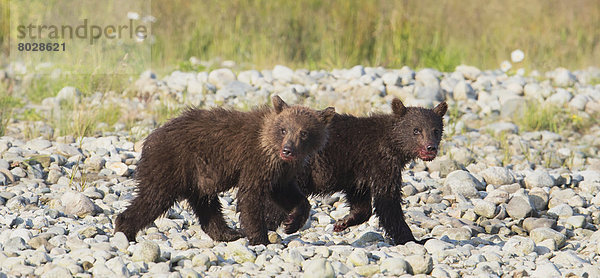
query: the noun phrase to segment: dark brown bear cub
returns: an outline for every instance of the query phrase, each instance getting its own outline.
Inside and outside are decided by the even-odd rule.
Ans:
[[[345,193],[351,208],[350,214],[335,223],[334,230],[341,231],[351,226],[360,224],[368,220],[371,215],[373,206],[381,225],[396,244],[403,244],[409,241],[416,241],[405,220],[401,205],[401,172],[407,163],[416,158],[429,161],[436,157],[443,130],[442,116],[447,112],[447,105],[444,101],[433,109],[426,109],[418,107],[405,107],[399,99],[393,99],[392,104],[393,114],[377,114],[367,117],[357,117],[349,115],[335,115],[329,127],[329,139],[325,147],[311,159],[309,171],[299,176],[299,186],[306,195],[325,195],[340,191]],[[269,211],[268,222],[270,230],[276,228],[285,216],[280,211]]]
[[[296,184],[296,172],[305,166],[310,156],[323,147],[328,137],[327,127],[335,113],[333,107],[318,111],[299,106],[289,106],[276,95],[272,99],[274,109],[265,107],[248,112],[233,111],[220,108],[205,110],[190,108],[150,134],[145,141],[136,174],[138,185],[137,195],[128,208],[116,218],[115,232],[122,231],[129,240],[135,240],[136,234],[169,209],[176,201],[187,199],[203,229],[213,240],[229,241],[241,238],[241,233],[228,226],[224,220],[217,194],[239,185],[237,193],[241,227],[251,244],[268,244],[267,232],[262,202],[266,200],[279,206],[286,213],[285,230],[289,234],[297,231],[305,222],[308,217],[310,208],[308,201]]]

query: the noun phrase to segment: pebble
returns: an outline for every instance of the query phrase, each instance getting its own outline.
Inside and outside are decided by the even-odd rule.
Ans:
[[[511,218],[516,219],[522,219],[527,217],[531,215],[533,211],[533,206],[532,208],[531,203],[526,196],[515,196],[511,198],[506,207],[506,211]]]
[[[526,256],[534,251],[536,246],[534,241],[532,239],[521,236],[516,235],[507,240],[502,249],[504,251],[517,256]]]
[[[567,204],[559,204],[549,209],[547,213],[549,216],[559,218],[567,218],[573,215],[573,208]]]
[[[432,271],[433,267],[433,261],[430,255],[411,255],[406,257],[405,256],[406,263],[407,261],[410,266],[411,274],[417,275],[418,274],[428,274]]]
[[[398,276],[410,273],[411,267],[407,261],[402,258],[385,258],[381,263],[380,268],[380,272],[385,275]]]
[[[132,98],[123,95],[83,94],[73,87],[63,89],[60,97],[45,99],[44,106],[53,107],[60,102],[76,100],[85,103],[113,102],[137,117],[131,123],[122,121],[88,137],[67,136],[56,138],[46,131],[39,133],[44,137],[26,138],[21,131],[30,123],[24,120],[10,121],[5,136],[0,138],[0,252],[0,272],[10,276],[79,277],[103,276],[108,277],[243,277],[280,276],[285,277],[382,276],[484,277],[565,276],[598,277],[600,233],[594,231],[599,219],[600,160],[597,148],[600,130],[593,126],[572,133],[569,127],[555,132],[545,130],[531,131],[513,122],[516,114],[524,112],[533,98],[535,107],[549,104],[567,108],[569,123],[593,117],[600,108],[597,85],[590,85],[591,78],[600,77],[600,70],[573,71],[558,69],[548,73],[546,81],[534,73],[513,75],[513,71],[483,70],[463,65],[448,74],[429,68],[416,72],[407,66],[397,70],[360,66],[332,71],[293,69],[279,65],[270,70],[243,70],[237,75],[228,67],[237,65],[222,62],[224,68],[200,73],[175,71],[161,79],[150,73],[145,73],[135,85],[146,95]],[[333,232],[333,222],[346,216],[350,209],[343,194],[311,198],[311,220],[297,233],[288,236],[280,230],[269,232],[269,245],[249,246],[245,239],[234,242],[215,242],[208,238],[187,205],[177,205],[137,236],[139,243],[130,243],[122,233],[114,233],[114,217],[123,211],[136,194],[134,175],[145,136],[158,125],[146,112],[164,104],[177,110],[187,104],[202,107],[223,106],[243,109],[268,103],[268,97],[275,92],[289,103],[307,104],[316,108],[335,106],[341,113],[362,114],[391,111],[389,105],[393,97],[399,97],[408,105],[432,106],[445,99],[451,107],[444,119],[446,128],[437,159],[430,162],[413,161],[402,172],[405,219],[417,239],[429,239],[423,246],[413,243],[395,246],[380,225],[378,216],[340,232]],[[223,211],[230,226],[239,228],[235,190],[222,193]],[[46,117],[47,111],[33,103],[24,103]],[[54,128],[46,124],[41,129]]]
[[[488,201],[482,200],[473,200],[474,202],[474,212],[478,215],[488,218],[492,218],[495,216],[496,212],[496,204],[493,203]]]
[[[525,184],[527,188],[542,187],[549,187],[554,186],[554,178],[547,172],[543,170],[535,170],[525,176]]]
[[[135,250],[132,255],[132,261],[140,261],[148,263],[153,262],[157,262],[160,257],[160,249],[159,245],[152,241],[143,241],[137,244]]]
[[[208,76],[208,82],[214,85],[219,89],[223,87],[233,81],[236,80],[236,77],[232,70],[228,68],[222,68],[220,69],[216,69],[210,72]]]
[[[332,265],[329,261],[323,258],[318,258],[306,261],[302,264],[304,273],[303,276],[305,278],[331,278],[336,276]]]
[[[357,249],[351,253],[348,257],[348,264],[349,264],[356,266],[361,266],[366,265],[369,263],[368,254],[362,249]]]
[[[566,236],[550,228],[542,227],[541,228],[537,228],[535,229],[530,232],[530,237],[535,241],[533,242],[539,243],[545,240],[550,239],[554,241],[558,248],[562,247],[565,244],[566,240]]]
[[[281,65],[276,65],[273,69],[272,74],[273,78],[281,81],[287,83],[291,82],[293,78],[294,74],[293,70],[285,66]]]
[[[503,167],[491,167],[484,170],[479,173],[483,178],[486,182],[488,184],[498,185],[502,185],[511,184],[515,182],[514,174],[509,170]]]
[[[60,200],[64,209],[65,214],[70,215],[75,215],[79,217],[84,217],[88,215],[93,215],[99,211],[99,209],[88,197],[83,194],[79,192],[73,191],[67,191],[61,196]]]
[[[446,178],[444,182],[444,186],[448,186],[453,194],[460,194],[468,198],[479,197],[478,188],[482,188],[483,186],[479,180],[472,176],[469,172],[461,170],[457,170],[449,174]]]

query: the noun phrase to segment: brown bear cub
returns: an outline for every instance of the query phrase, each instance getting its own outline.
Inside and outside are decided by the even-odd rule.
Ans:
[[[444,101],[432,109],[426,109],[418,107],[405,107],[399,99],[393,99],[392,104],[392,114],[377,114],[367,117],[335,114],[329,128],[329,139],[325,147],[316,155],[312,157],[307,173],[299,175],[299,186],[306,195],[326,195],[341,191],[345,194],[351,209],[349,215],[335,223],[333,230],[339,232],[351,226],[360,224],[368,220],[371,215],[373,206],[381,225],[396,244],[403,244],[409,241],[416,241],[405,220],[401,205],[402,199],[401,187],[402,183],[401,172],[407,163],[416,158],[431,162],[436,156],[443,130],[442,116],[447,112],[447,105]],[[280,211],[271,210],[267,216],[269,229],[275,229],[285,217]]]
[[[138,182],[137,195],[127,209],[116,218],[115,232],[122,231],[132,242],[139,230],[143,229],[164,213],[177,201],[186,199],[192,208],[202,228],[215,241],[231,241],[239,238],[243,235],[225,223],[217,194],[236,186],[240,187],[237,194],[241,227],[251,244],[268,244],[263,201],[274,203],[286,212],[285,227],[286,234],[296,232],[307,220],[311,206],[296,184],[296,173],[307,164],[309,158],[325,145],[328,136],[327,127],[335,112],[332,107],[319,111],[299,106],[289,106],[276,95],[272,99],[274,109],[264,107],[248,112],[233,111],[220,108],[205,110],[190,108],[150,134],[145,141],[135,176]]]

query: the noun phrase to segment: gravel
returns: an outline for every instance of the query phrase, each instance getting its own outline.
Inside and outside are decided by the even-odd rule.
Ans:
[[[173,277],[243,277],[270,276],[305,277],[430,275],[434,277],[510,277],[600,276],[600,150],[600,127],[592,126],[581,132],[530,131],[513,122],[513,115],[523,115],[526,99],[562,106],[573,120],[595,117],[600,110],[600,86],[587,82],[600,79],[600,68],[572,71],[562,68],[532,76],[510,75],[498,70],[482,70],[464,64],[447,74],[433,69],[391,69],[357,66],[347,69],[310,71],[278,65],[272,69],[237,72],[226,66],[207,72],[174,72],[161,79],[151,72],[144,73],[133,85],[132,94],[88,95],[73,87],[65,87],[40,105],[27,102],[15,114],[31,108],[45,116],[65,102],[110,103],[131,114],[129,122],[122,120],[90,137],[52,136],[59,133],[46,123],[12,119],[6,128],[6,136],[0,138],[0,276],[82,277],[101,276],[113,277],[144,276]],[[311,220],[297,233],[287,236],[281,228],[269,234],[270,245],[249,246],[246,239],[226,243],[212,241],[204,232],[186,203],[178,203],[152,225],[138,234],[138,242],[128,242],[122,233],[114,234],[114,219],[136,195],[133,177],[144,137],[157,126],[147,108],[168,104],[170,108],[194,104],[203,107],[228,106],[239,109],[265,104],[272,93],[280,94],[287,102],[310,105],[316,108],[333,106],[342,113],[390,112],[389,102],[398,96],[408,105],[433,106],[443,99],[449,103],[451,113],[445,117],[446,129],[438,157],[432,162],[414,161],[403,171],[404,210],[407,221],[417,239],[432,238],[422,246],[414,243],[394,246],[379,225],[377,217],[339,233],[333,232],[333,223],[350,212],[343,194],[311,198]],[[231,226],[239,228],[235,191],[220,195],[225,217]],[[518,61],[521,53],[513,53],[512,61]],[[25,137],[33,128],[40,133]]]

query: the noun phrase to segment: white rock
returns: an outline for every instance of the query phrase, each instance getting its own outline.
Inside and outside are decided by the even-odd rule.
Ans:
[[[577,81],[575,76],[568,70],[564,68],[558,68],[556,69],[555,69],[551,76],[553,80],[554,85],[560,87],[566,87],[573,86],[576,81]]]
[[[457,100],[477,99],[477,95],[469,83],[467,83],[464,81],[459,81],[456,85],[453,90],[453,97],[456,101]]]
[[[534,252],[536,246],[534,241],[532,239],[516,235],[511,237],[504,245],[501,250],[510,254],[513,254],[517,256],[525,256],[533,252]]]
[[[412,274],[416,275],[417,274],[428,274],[432,271],[433,267],[433,261],[430,255],[411,255],[404,258],[409,263]]]
[[[550,103],[561,107],[567,104],[573,98],[572,94],[568,91],[564,89],[560,88],[557,88],[556,92],[545,100],[547,101],[545,102]]]
[[[74,87],[68,86],[63,88],[58,92],[56,96],[56,100],[60,102],[78,102],[80,95],[81,97],[81,92],[77,89]]]
[[[58,266],[54,266],[56,267],[52,267],[49,271],[44,272],[41,276],[41,278],[57,278],[68,277],[72,277],[72,276],[71,272],[67,269],[63,267]]]
[[[488,201],[475,199],[473,200],[472,200],[474,204],[474,211],[476,214],[490,219],[494,217],[496,212],[496,204],[493,203]]]
[[[460,194],[468,198],[472,198],[479,197],[478,188],[482,190],[483,185],[474,177],[467,171],[460,170],[449,173],[444,182],[444,186],[448,186],[454,194]]]
[[[198,94],[202,94],[204,91],[204,82],[200,81],[196,79],[192,79],[187,82],[187,92],[190,94],[194,94],[194,95]]]
[[[516,219],[522,219],[526,217],[531,215],[533,211],[533,207],[528,197],[529,196],[524,196],[514,195],[510,200],[506,206],[506,211],[511,218]]]
[[[365,74],[365,70],[363,66],[362,65],[358,65],[346,71],[345,75],[343,76],[347,79],[357,79],[361,77],[361,76]]]
[[[82,193],[74,191],[67,191],[61,196],[60,200],[64,209],[65,214],[70,215],[76,215],[80,217],[84,217],[87,215],[93,215],[99,211],[98,207],[86,196]]]
[[[256,84],[260,77],[262,77],[262,75],[259,71],[255,70],[250,70],[246,71],[243,71],[238,74],[238,80],[245,83],[250,84]]]
[[[110,162],[106,164],[106,168],[107,168],[115,172],[115,174],[119,176],[123,176],[127,174],[128,172],[128,166],[125,164],[121,162]]]
[[[334,269],[330,262],[323,258],[317,258],[305,262],[301,265],[304,271],[303,278],[331,278],[335,277]]]
[[[239,241],[231,242],[226,246],[226,252],[224,255],[226,258],[231,259],[241,264],[245,262],[254,262],[256,258],[255,253]]]
[[[27,148],[36,151],[41,151],[46,149],[52,146],[52,143],[45,139],[37,138],[29,141],[25,144],[25,148]]]
[[[543,228],[537,228],[533,230],[530,233],[530,237],[535,241],[533,242],[539,243],[543,241],[548,239],[552,239],[556,244],[558,248],[562,247],[565,244],[566,240],[566,236],[550,228],[546,228],[542,227]]]
[[[575,229],[584,227],[586,223],[585,216],[581,215],[576,215],[567,218],[566,223],[570,224]]]
[[[220,68],[222,69],[217,69],[210,72],[208,76],[208,82],[216,86],[218,90],[219,89],[222,88],[231,82],[237,79],[236,78],[236,77],[232,70],[228,68]]]
[[[545,262],[547,263],[540,263],[536,264],[536,268],[534,272],[533,270],[532,277],[561,277],[562,275],[558,268],[553,264],[549,262]]]
[[[250,91],[254,89],[249,85],[243,82],[238,81],[234,80],[221,87],[216,93],[216,96],[224,100],[229,98],[236,97],[241,97],[245,95]]]
[[[511,184],[515,182],[515,178],[513,173],[509,169],[502,167],[490,167],[478,173],[483,177],[487,184],[502,185]]]
[[[554,186],[554,178],[550,175],[549,175],[547,171],[539,169],[538,169],[526,175],[524,180],[526,185],[528,188],[541,187],[550,187]]]
[[[462,73],[465,78],[474,81],[481,75],[481,70],[473,66],[461,65],[460,65],[455,68],[456,72],[458,72]]]
[[[405,260],[401,258],[387,258],[383,260],[382,261],[380,265],[380,270],[382,274],[389,275],[398,276],[406,274],[409,274],[410,268],[410,267],[409,263]]]
[[[559,204],[549,209],[547,213],[549,216],[561,218],[567,218],[573,216],[574,211],[572,207],[570,205],[566,204]]]
[[[136,248],[132,256],[132,261],[141,261],[149,263],[150,262],[157,262],[160,257],[160,249],[159,245],[152,241],[146,240],[139,243],[135,246]]]
[[[392,72],[386,72],[381,78],[386,86],[401,86],[402,84],[402,79],[398,73]]]
[[[292,82],[294,75],[294,71],[291,69],[285,66],[280,65],[276,65],[273,70],[272,73],[273,78],[281,82],[288,83]]]
[[[355,266],[360,266],[367,265],[369,262],[368,255],[366,251],[365,252],[362,248],[358,248],[349,254],[347,263],[352,265]]]
[[[581,94],[579,94],[572,98],[569,103],[569,107],[573,108],[574,109],[582,111],[584,110],[586,105],[590,99],[588,96]]]

